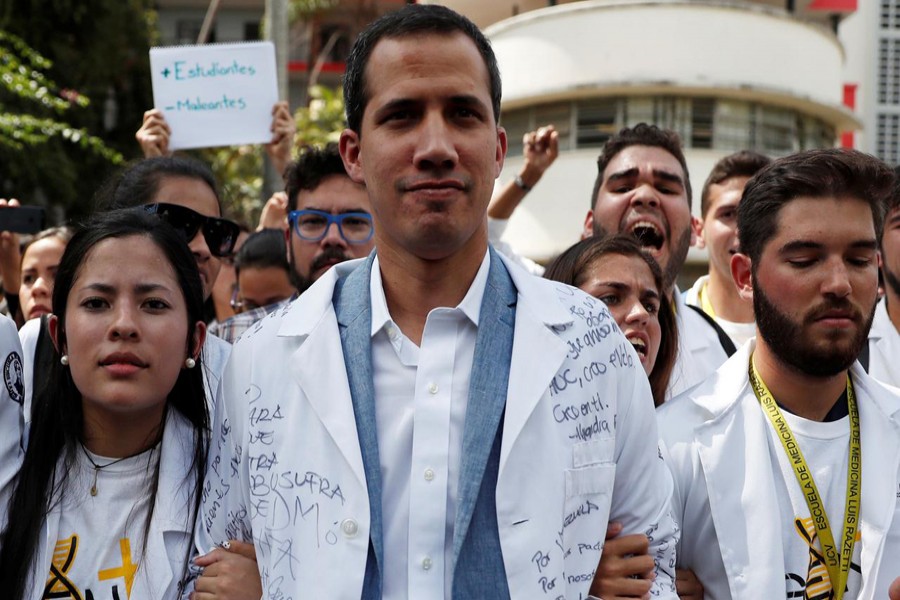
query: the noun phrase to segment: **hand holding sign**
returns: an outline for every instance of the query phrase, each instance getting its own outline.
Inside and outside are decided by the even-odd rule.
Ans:
[[[278,100],[273,44],[269,42],[244,43],[152,48],[150,54],[154,101],[158,115],[151,111],[145,115],[145,122],[137,136],[145,153],[158,151],[161,155],[168,150],[278,141],[272,138],[272,111]]]

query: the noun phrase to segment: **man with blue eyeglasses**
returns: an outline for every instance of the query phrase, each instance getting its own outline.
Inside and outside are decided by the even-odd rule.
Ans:
[[[289,274],[298,294],[302,293],[333,265],[352,259],[368,256],[374,245],[374,229],[369,198],[365,186],[352,181],[346,172],[336,144],[329,144],[324,147],[308,147],[303,150],[298,160],[290,165],[286,172],[287,214],[288,226],[285,232],[287,257],[291,267]],[[231,343],[259,320],[289,303],[292,298],[281,302],[243,312],[212,327],[210,332]]]

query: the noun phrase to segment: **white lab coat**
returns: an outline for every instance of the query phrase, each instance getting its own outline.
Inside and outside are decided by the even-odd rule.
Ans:
[[[188,476],[193,455],[193,429],[189,422],[174,410],[169,410],[161,445],[157,498],[144,553],[135,576],[130,596],[131,600],[158,600],[178,598],[178,587],[185,573],[184,568],[188,560],[194,521],[189,519],[195,505],[194,482]],[[45,520],[35,560],[32,564],[32,584],[25,589],[30,590],[29,600],[40,600],[49,574],[54,548],[59,537],[60,507],[59,502]]]
[[[770,599],[785,597],[784,562],[775,481],[769,449],[768,422],[748,382],[749,357],[756,342],[750,341],[701,386],[659,408],[658,417],[661,434],[675,481],[674,510],[682,525],[682,537],[678,549],[678,567],[692,569],[704,585],[706,599]],[[858,600],[885,599],[890,582],[900,574],[900,510],[898,480],[900,463],[900,396],[867,375],[857,362],[851,372],[860,413],[862,464],[862,500],[859,530],[862,536],[861,558],[862,584]]]
[[[512,599],[585,597],[597,565],[608,518],[623,522],[626,531],[652,534],[651,552],[662,565],[656,581],[660,597],[675,598],[671,574],[676,533],[669,506],[671,479],[658,453],[656,427],[648,384],[631,347],[614,325],[609,335],[576,357],[567,342],[583,337],[587,331],[583,318],[573,318],[573,311],[592,311],[604,325],[614,323],[602,303],[568,286],[539,279],[506,264],[519,293],[496,495],[496,507],[503,558]],[[201,551],[224,539],[235,538],[255,541],[265,597],[360,598],[369,543],[370,511],[364,468],[332,299],[336,278],[358,266],[359,261],[335,266],[287,309],[271,314],[236,343],[222,382],[196,545]],[[570,438],[576,422],[587,428],[597,416],[609,429],[587,440]],[[588,381],[592,360],[614,373]],[[571,405],[577,413],[571,422],[556,422]],[[586,405],[596,394],[605,408],[598,413]],[[608,360],[615,354],[630,367],[613,367]]]
[[[685,299],[678,289],[674,288],[673,292],[676,309],[676,319],[679,338],[679,347],[666,396],[667,400],[673,398],[703,381],[724,363],[728,357],[721,344],[716,331],[708,322],[685,303]]]
[[[25,389],[27,386],[23,371],[22,351],[14,322],[6,316],[0,315],[0,532],[5,528],[7,516],[7,507],[14,480],[24,456],[24,450],[19,443],[23,436],[24,418],[23,406]]]
[[[877,304],[873,321],[868,337],[869,349],[869,374],[876,379],[891,386],[900,387],[900,334],[887,314],[886,298],[882,298]]]

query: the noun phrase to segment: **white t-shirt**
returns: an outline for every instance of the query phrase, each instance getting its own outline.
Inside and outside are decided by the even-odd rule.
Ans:
[[[95,599],[115,598],[137,600],[131,593],[133,584],[142,576],[140,563],[151,494],[153,474],[159,459],[159,447],[100,469],[97,473],[95,497],[90,492],[94,481],[95,469],[85,454],[79,450],[76,465],[69,474],[54,551],[44,598],[76,597],[87,598],[89,592]],[[103,466],[117,460],[90,454],[94,463]]]
[[[823,594],[830,590],[829,577],[814,524],[807,504],[785,450],[774,429],[770,424],[769,446],[779,503],[785,564],[786,598],[831,598]],[[842,545],[844,520],[847,492],[847,476],[850,432],[849,417],[830,422],[811,421],[781,410],[812,473],[817,488],[823,499],[830,527],[838,548]],[[846,600],[857,598],[860,587],[860,533],[858,529],[847,585]]]

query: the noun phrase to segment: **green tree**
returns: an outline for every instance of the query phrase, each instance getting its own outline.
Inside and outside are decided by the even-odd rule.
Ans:
[[[150,0],[13,0],[0,9],[0,29],[3,33],[0,64],[0,115],[0,196],[20,198],[25,203],[49,205],[58,219],[64,215],[77,218],[92,210],[92,199],[98,187],[122,161],[139,156],[139,149],[134,139],[143,111],[152,106],[148,52],[155,19]]]

